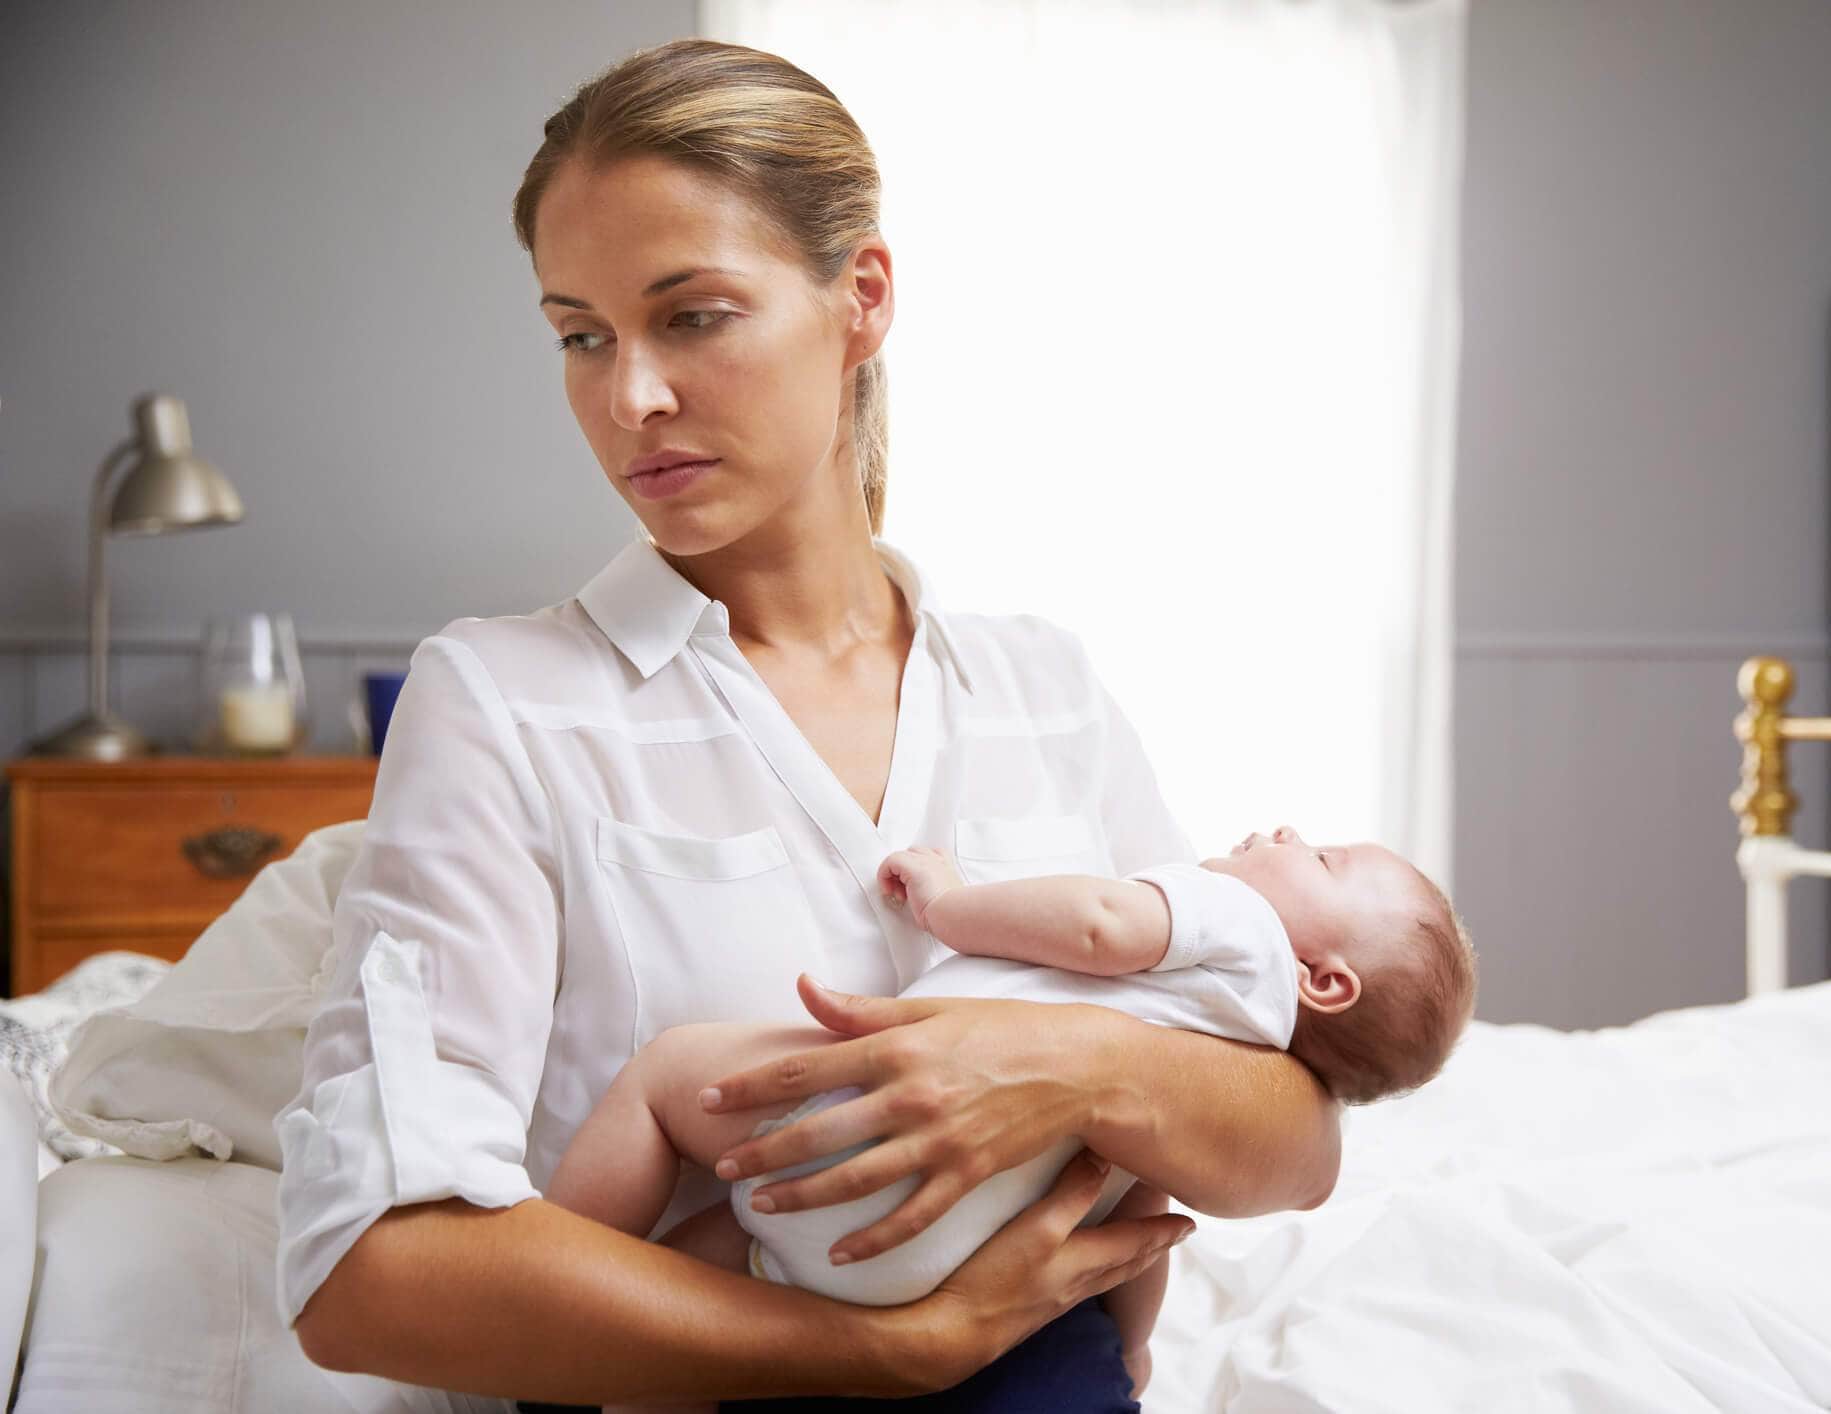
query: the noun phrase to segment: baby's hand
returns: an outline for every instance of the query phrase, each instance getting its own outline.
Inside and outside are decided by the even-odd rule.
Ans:
[[[884,860],[878,872],[878,880],[888,902],[895,907],[907,902],[915,925],[926,930],[928,910],[936,898],[963,882],[946,852],[928,847],[917,846],[893,853]]]

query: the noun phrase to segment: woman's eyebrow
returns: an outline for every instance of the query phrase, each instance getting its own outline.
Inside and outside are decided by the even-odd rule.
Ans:
[[[725,267],[695,267],[678,271],[652,282],[642,292],[643,298],[650,298],[702,275],[713,274],[738,276],[743,272]],[[540,302],[543,306],[550,303],[589,311],[591,307],[588,301],[565,295],[551,292],[544,292]]]
[[[679,271],[655,281],[645,288],[642,293],[644,298],[651,297],[701,275],[713,274],[738,276],[743,272],[725,267],[694,267]]]

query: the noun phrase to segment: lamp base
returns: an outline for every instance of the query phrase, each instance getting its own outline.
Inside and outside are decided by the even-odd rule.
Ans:
[[[50,735],[30,744],[27,754],[96,760],[123,760],[157,754],[157,747],[129,723],[109,712],[98,716],[86,714]]]

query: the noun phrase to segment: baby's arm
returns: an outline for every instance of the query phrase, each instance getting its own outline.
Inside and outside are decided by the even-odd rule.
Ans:
[[[1151,1376],[1151,1360],[1148,1342],[1163,1302],[1169,1274],[1169,1255],[1167,1251],[1150,1269],[1108,1291],[1100,1299],[1119,1330],[1123,1360],[1134,1382],[1131,1397],[1138,1400]],[[1117,1221],[1168,1212],[1168,1197],[1163,1191],[1141,1181],[1133,1185],[1118,1202],[1107,1221]]]
[[[1148,970],[1164,958],[1170,941],[1171,915],[1163,893],[1150,883],[1077,875],[1058,875],[973,885],[962,883],[945,853],[920,847],[891,854],[879,869],[879,882],[892,903],[908,902],[914,921],[955,952],[1025,961],[1096,976],[1115,976]]]

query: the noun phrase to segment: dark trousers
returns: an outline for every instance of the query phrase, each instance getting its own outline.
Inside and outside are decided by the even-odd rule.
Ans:
[[[897,1404],[896,1414],[1069,1414],[1139,1414],[1140,1405],[1129,1397],[1130,1379],[1123,1366],[1117,1328],[1096,1299],[1089,1298],[958,1385],[939,1393],[892,1400],[846,1397],[800,1397],[726,1401],[719,1406],[722,1414],[888,1414],[888,1405]],[[521,1403],[524,1414],[547,1414],[574,1407]]]
[[[1123,1365],[1117,1327],[1097,1300],[1090,1297],[958,1385],[937,1393],[893,1400],[845,1397],[818,1397],[728,1401],[720,1405],[721,1414],[889,1414],[888,1405],[897,1404],[896,1414],[1065,1414],[1138,1414],[1140,1406],[1129,1397],[1130,1379]]]

